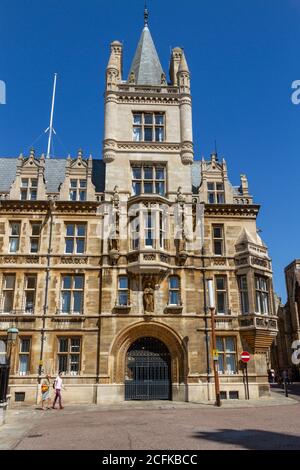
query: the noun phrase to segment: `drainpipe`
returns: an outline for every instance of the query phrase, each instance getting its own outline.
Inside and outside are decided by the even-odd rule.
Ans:
[[[210,369],[209,338],[208,319],[207,315],[208,313],[207,296],[206,287],[205,266],[205,258],[204,260],[205,250],[203,246],[202,248],[202,258],[201,256],[202,264],[202,277],[203,287],[204,299],[205,321],[205,334],[206,356],[206,368],[208,396],[208,400],[210,401],[210,375],[211,371]]]
[[[47,257],[46,277],[45,290],[45,299],[43,309],[43,324],[41,332],[41,341],[40,358],[38,374],[38,383],[40,384],[41,380],[43,364],[43,357],[44,349],[45,335],[46,317],[48,310],[48,296],[50,276],[51,259],[52,247],[53,222],[53,209],[55,208],[55,204],[52,200],[49,203],[49,208],[47,216],[50,214],[50,228],[49,241]]]
[[[102,317],[102,297],[103,275],[103,248],[104,244],[103,241],[103,237],[102,235],[100,251],[101,257],[100,275],[99,290],[99,305],[98,328],[97,349],[96,372],[96,390],[94,396],[94,400],[95,404],[97,404],[98,398],[98,391],[99,387],[98,386],[100,382],[100,362],[101,340]],[[104,223],[104,219],[103,218],[102,223],[103,224]],[[103,230],[102,233],[103,235]]]
[[[102,269],[103,271],[103,266],[101,266],[100,271],[100,278],[99,287],[100,291],[99,296],[99,307],[98,326],[98,330],[97,347],[97,351],[96,372],[96,388],[95,399],[94,397],[95,404],[97,404],[98,398],[98,386],[100,382],[100,360],[101,342],[102,312],[102,290],[103,276]]]

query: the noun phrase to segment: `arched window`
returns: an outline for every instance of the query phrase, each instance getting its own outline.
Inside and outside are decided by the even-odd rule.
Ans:
[[[169,305],[177,305],[177,306],[181,304],[180,293],[180,280],[178,276],[170,276],[169,281]]]

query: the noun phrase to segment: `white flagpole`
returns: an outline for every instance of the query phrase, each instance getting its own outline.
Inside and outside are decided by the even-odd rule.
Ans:
[[[51,147],[52,135],[53,131],[55,134],[55,131],[53,127],[53,123],[54,107],[55,103],[56,87],[57,77],[57,73],[55,73],[54,76],[54,83],[52,101],[51,111],[50,120],[50,124],[48,128],[47,128],[45,132],[48,132],[49,130],[48,146],[47,151],[46,158],[50,158],[50,151]]]

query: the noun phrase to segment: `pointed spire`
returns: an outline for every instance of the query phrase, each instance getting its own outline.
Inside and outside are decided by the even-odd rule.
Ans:
[[[135,77],[135,83],[138,85],[161,85],[162,80],[163,70],[148,26],[148,22],[149,14],[146,6],[145,5],[144,16],[144,26],[133,61],[129,73],[128,83],[133,81],[132,77]]]

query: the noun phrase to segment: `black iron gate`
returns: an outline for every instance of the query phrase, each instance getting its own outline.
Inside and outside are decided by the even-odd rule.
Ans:
[[[9,379],[9,372],[10,368],[9,365],[4,364],[0,364],[0,403],[5,403],[7,398],[8,385]]]
[[[127,364],[125,384],[125,400],[171,400],[171,372],[170,367],[171,361],[170,354],[166,346],[156,338],[142,338],[136,341],[130,348],[127,354]]]

